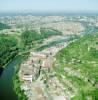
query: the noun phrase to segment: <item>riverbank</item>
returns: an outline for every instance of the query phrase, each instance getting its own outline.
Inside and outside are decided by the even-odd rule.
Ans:
[[[24,95],[24,91],[21,90],[21,81],[19,80],[18,71],[19,73],[21,63],[23,63],[28,57],[29,53],[25,53],[25,55],[21,55],[21,59],[19,63],[16,65],[13,77],[13,84],[14,84],[13,88],[16,94],[17,94],[18,100],[27,100],[27,98],[25,94]]]
[[[14,87],[13,88],[18,97],[18,100],[27,100],[27,98],[25,94],[24,95],[24,91],[21,90],[21,83],[18,76],[18,73],[20,65],[17,65],[15,69],[14,76],[13,77],[13,81]]]
[[[6,67],[16,58],[19,56],[17,54],[14,58],[9,60],[4,66],[0,67],[0,76],[1,76]]]
[[[6,68],[7,65],[13,61],[13,58],[14,60],[17,56],[18,58],[18,54],[16,55],[12,58],[3,66],[2,67],[2,68]]]
[[[2,75],[3,71],[6,67],[7,66],[9,66],[7,65],[13,61],[13,60],[14,59],[18,56],[16,55],[12,60],[11,58],[4,66],[0,67],[0,77]]]
[[[3,71],[3,72],[0,78],[0,99],[3,100],[17,100],[17,96],[14,90],[13,89],[14,84],[13,83],[13,77],[15,69],[15,66],[19,63],[20,59],[20,58],[18,55],[17,57],[13,59],[13,61],[9,63]]]

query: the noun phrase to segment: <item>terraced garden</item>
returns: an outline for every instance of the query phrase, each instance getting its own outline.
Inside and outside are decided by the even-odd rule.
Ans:
[[[65,89],[65,93],[69,95],[69,97],[73,100],[98,100],[98,33],[96,34],[89,34],[82,37],[76,41],[71,43],[65,48],[60,51],[59,52],[56,56],[56,60],[53,66],[53,69],[56,73],[56,75],[61,83],[62,83]]]

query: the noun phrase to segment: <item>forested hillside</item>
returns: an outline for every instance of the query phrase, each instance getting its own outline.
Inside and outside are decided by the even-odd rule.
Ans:
[[[14,37],[8,35],[0,34],[0,67],[4,66],[6,64],[17,55],[18,52],[17,41]]]
[[[22,42],[25,47],[30,47],[28,48],[33,47],[34,47],[37,42],[38,43],[40,43],[44,40],[43,39],[51,37],[51,36],[62,35],[62,33],[56,30],[50,29],[45,29],[43,28],[39,30],[41,32],[39,33],[35,30],[28,30],[22,33],[21,38]],[[36,42],[36,43],[35,43],[35,42]]]

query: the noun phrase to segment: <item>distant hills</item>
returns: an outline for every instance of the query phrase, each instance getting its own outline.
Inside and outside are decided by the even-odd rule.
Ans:
[[[93,12],[90,11],[86,12],[81,11],[77,12],[68,11],[54,12],[37,12],[31,11],[27,11],[25,12],[21,11],[19,12],[0,12],[0,17],[11,16],[20,16],[18,15],[25,16],[29,15],[36,16],[74,16],[72,15],[79,16],[84,16],[82,15],[89,16],[98,15],[98,12],[97,11]]]

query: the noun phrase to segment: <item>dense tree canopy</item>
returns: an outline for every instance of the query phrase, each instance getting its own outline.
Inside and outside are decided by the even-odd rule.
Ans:
[[[18,51],[17,44],[17,40],[12,37],[8,35],[0,34],[0,67],[4,66],[5,64],[9,62],[9,60],[13,58],[17,53]]]
[[[25,46],[33,45],[34,41],[41,40],[49,37],[55,35],[61,35],[62,33],[56,30],[48,29],[41,28],[40,31],[40,33],[36,32],[38,31],[32,30],[28,30],[22,33],[21,38],[24,45]]]

